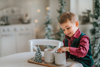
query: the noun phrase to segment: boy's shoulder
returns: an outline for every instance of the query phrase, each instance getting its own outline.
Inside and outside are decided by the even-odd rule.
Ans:
[[[88,37],[86,34],[81,31],[81,36],[84,36]]]
[[[81,32],[81,36],[80,34],[82,40],[82,38],[85,38],[89,39],[89,38],[85,33]]]
[[[86,35],[84,35],[80,38],[82,39],[86,39],[90,40],[88,36]]]

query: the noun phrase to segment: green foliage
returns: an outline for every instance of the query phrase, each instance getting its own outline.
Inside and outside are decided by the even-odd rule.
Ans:
[[[59,20],[59,19],[62,13],[63,14],[65,11],[65,9],[64,9],[66,5],[66,1],[64,0],[58,0],[60,4],[60,9],[56,11],[59,13],[58,22]]]
[[[57,18],[59,23],[59,19],[62,13],[63,14],[65,11],[66,1],[64,0],[58,0],[60,4],[60,9],[56,11],[60,14],[59,15]],[[64,38],[64,34],[61,28],[60,28],[56,34],[56,38],[57,40],[61,40],[61,42]]]
[[[46,33],[45,34],[45,38],[48,39],[54,39],[55,37],[53,35],[53,27],[51,26],[51,22],[52,24],[50,17],[49,19],[50,14],[50,10],[48,10],[46,18],[45,25],[46,26],[45,29]]]
[[[95,21],[90,23],[94,26],[93,27],[90,31],[92,35],[95,35],[96,31],[95,28],[99,26],[97,22]]]
[[[100,55],[99,57],[100,53],[100,41],[99,43],[100,39],[100,34],[99,30],[100,24],[100,1],[98,0],[94,0],[94,13],[89,15],[93,18],[93,22],[91,22],[93,26],[93,30],[92,28],[90,31],[93,36],[91,43],[93,48],[92,47],[93,52],[94,66],[95,67],[100,67],[100,62],[99,64],[100,60]],[[99,33],[99,37],[98,35]]]
[[[98,19],[98,18],[100,15],[100,4],[99,0],[94,0],[94,18],[97,19]]]
[[[92,28],[90,31],[90,32],[93,36],[95,33],[95,28]]]
[[[94,18],[94,15],[92,14],[90,14],[91,18]]]
[[[50,21],[53,20],[49,18],[50,14],[50,10],[48,10],[45,23],[44,23],[46,27],[45,26],[45,30],[46,34],[45,32],[45,38],[48,39],[54,39],[55,38],[53,34],[53,27],[51,25],[52,22]],[[53,49],[54,47],[55,46],[47,45],[44,47],[51,48]]]

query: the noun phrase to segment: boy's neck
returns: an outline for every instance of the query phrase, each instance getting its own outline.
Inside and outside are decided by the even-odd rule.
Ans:
[[[77,28],[75,32],[72,36],[76,33],[79,28]],[[70,36],[70,38],[71,38],[71,37]]]
[[[74,34],[76,33],[79,28],[79,26],[76,30],[76,32]]]

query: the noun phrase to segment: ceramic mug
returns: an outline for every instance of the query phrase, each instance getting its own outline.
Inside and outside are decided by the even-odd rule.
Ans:
[[[58,65],[62,65],[66,64],[66,53],[65,52],[61,53],[55,52],[55,64]]]
[[[44,52],[44,62],[50,64],[54,63],[54,53],[53,49],[45,49]]]

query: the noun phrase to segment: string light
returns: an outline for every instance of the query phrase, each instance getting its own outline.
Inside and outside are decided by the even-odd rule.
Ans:
[[[46,6],[46,10],[49,10],[51,8],[47,7]]]
[[[36,18],[35,23],[38,23],[38,20]]]
[[[40,12],[40,9],[38,9],[37,12]]]

